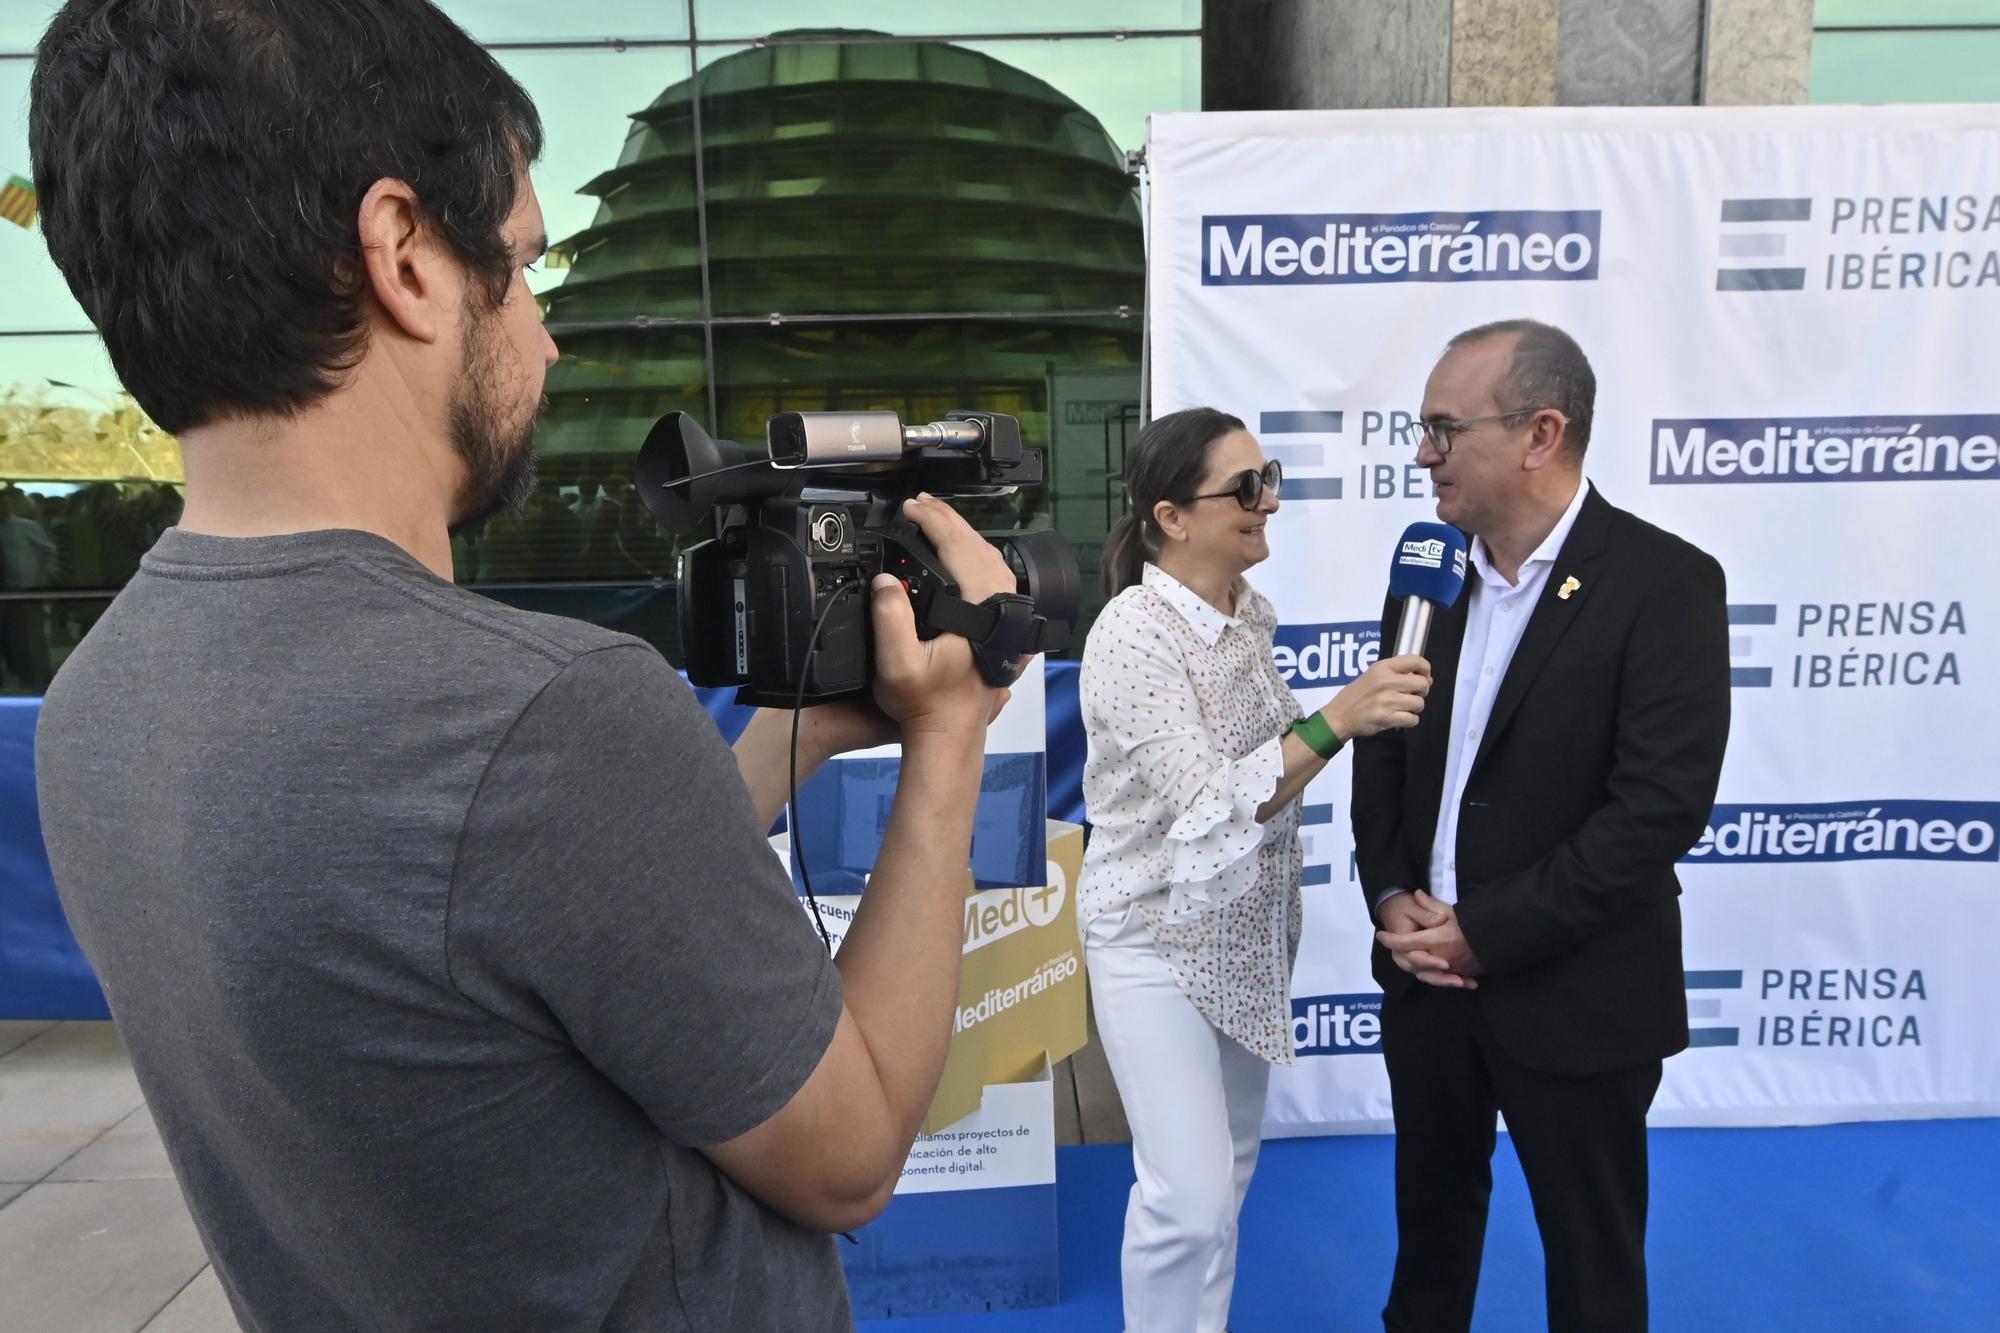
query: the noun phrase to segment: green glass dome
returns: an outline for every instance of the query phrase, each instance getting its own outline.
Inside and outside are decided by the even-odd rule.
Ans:
[[[834,41],[748,49],[702,71],[701,130],[711,297],[716,316],[757,316],[757,322],[714,327],[720,434],[761,440],[764,419],[774,411],[891,408],[919,420],[954,407],[980,406],[1020,415],[1029,438],[1044,442],[1050,368],[1137,365],[1144,264],[1138,201],[1121,152],[1094,117],[1047,83],[984,54],[936,43]],[[676,409],[707,418],[699,230],[695,199],[693,80],[672,86],[634,117],[617,165],[583,187],[601,203],[592,226],[557,245],[572,261],[565,283],[542,296],[564,358],[551,373],[544,450],[552,462],[565,455],[629,456],[659,414]],[[1123,308],[1132,314],[1057,317],[1051,312]]]

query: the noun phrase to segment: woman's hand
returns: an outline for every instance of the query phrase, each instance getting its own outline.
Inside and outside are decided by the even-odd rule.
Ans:
[[[1431,685],[1431,668],[1426,659],[1414,654],[1380,660],[1354,681],[1347,685],[1319,711],[1342,741],[1387,730],[1416,726]]]

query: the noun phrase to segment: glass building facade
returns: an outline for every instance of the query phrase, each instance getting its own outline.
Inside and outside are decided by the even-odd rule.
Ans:
[[[1815,102],[2000,102],[2000,0],[1816,0],[1809,97]]]
[[[1050,486],[979,512],[983,527],[1056,526],[1077,544],[1091,583],[1104,531],[1119,510],[1123,447],[1137,424],[1144,260],[1138,196],[1125,154],[1142,146],[1147,114],[1200,107],[1200,0],[1019,0],[1001,10],[941,0],[612,0],[568,7],[517,0],[442,0],[441,6],[528,88],[546,121],[547,148],[533,175],[555,247],[533,283],[563,357],[550,373],[539,491],[519,513],[497,517],[454,541],[458,580],[511,603],[611,623],[674,651],[673,540],[645,515],[630,484],[633,455],[658,415],[684,410],[718,436],[755,442],[774,411],[890,409],[920,421],[966,406],[1018,415],[1029,442],[1051,446]],[[0,692],[36,693],[180,509],[180,450],[125,394],[33,227],[13,223],[0,196],[0,263],[8,277],[0,310]],[[0,101],[8,107],[0,179],[29,176],[25,121],[33,45],[57,0],[19,0],[0,14]]]

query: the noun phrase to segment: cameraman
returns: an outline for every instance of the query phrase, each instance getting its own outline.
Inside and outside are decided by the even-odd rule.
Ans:
[[[999,703],[958,638],[918,642],[906,596],[888,579],[873,591],[880,709],[813,710],[801,764],[900,735],[905,775],[871,886],[836,967],[825,955],[765,838],[783,797],[788,715],[760,715],[731,757],[686,687],[646,644],[584,624],[511,610],[451,585],[450,533],[527,495],[545,373],[557,356],[523,276],[547,245],[527,169],[543,142],[535,107],[490,57],[422,0],[69,0],[42,41],[31,96],[31,145],[49,247],[135,398],[184,448],[187,508],[50,688],[37,745],[44,832],[66,911],[99,976],[209,1253],[242,1325],[254,1329],[842,1329],[852,1323],[831,1232],[861,1225],[886,1203],[942,1068],[956,995],[962,897],[985,726]],[[907,507],[972,600],[1014,587],[1003,560],[941,502]]]

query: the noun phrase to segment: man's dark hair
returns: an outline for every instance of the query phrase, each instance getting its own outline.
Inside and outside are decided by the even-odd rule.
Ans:
[[[1522,318],[1497,321],[1464,331],[1450,340],[1447,351],[1498,336],[1516,335],[1509,369],[1495,392],[1502,409],[1555,408],[1568,420],[1564,438],[1567,446],[1579,460],[1586,451],[1592,427],[1596,381],[1591,365],[1575,340],[1560,328],[1535,320]]]
[[[382,177],[403,180],[417,193],[426,224],[473,273],[494,305],[505,297],[515,263],[502,230],[543,142],[540,120],[528,95],[490,56],[426,0],[68,0],[40,42],[31,88],[29,138],[43,227],[52,257],[100,334],[124,386],[163,429],[176,432],[231,414],[296,412],[328,394],[365,349],[358,213],[362,197]]]

